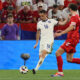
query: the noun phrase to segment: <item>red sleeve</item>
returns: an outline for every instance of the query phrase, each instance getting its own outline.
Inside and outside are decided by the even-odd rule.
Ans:
[[[76,26],[77,22],[77,20],[78,20],[76,16],[72,16],[70,21],[70,25]]]

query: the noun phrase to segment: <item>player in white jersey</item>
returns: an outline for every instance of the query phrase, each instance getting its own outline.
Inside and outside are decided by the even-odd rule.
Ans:
[[[47,12],[45,10],[41,10],[43,11],[40,11],[39,16],[40,14],[41,22],[40,20],[37,24],[37,30],[36,39],[36,43],[34,47],[35,48],[36,48],[38,44],[39,38],[40,37],[40,43],[39,56],[39,60],[37,65],[35,69],[32,70],[34,75],[39,68],[43,62],[46,56],[51,53],[52,49],[52,47],[54,40],[54,35],[53,30],[54,32],[54,26],[57,25],[58,21],[57,21],[53,19],[48,19],[47,16]],[[40,34],[41,34],[42,35],[40,35]]]

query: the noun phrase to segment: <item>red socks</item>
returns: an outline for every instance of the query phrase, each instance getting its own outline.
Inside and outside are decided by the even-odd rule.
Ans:
[[[75,63],[80,64],[80,59],[78,58],[73,58],[72,63]]]
[[[58,56],[57,59],[58,71],[59,72],[63,72],[63,60],[61,56]],[[80,64],[80,59],[78,58],[73,58],[72,63],[75,63]]]
[[[63,60],[61,56],[58,56],[57,59],[58,71],[59,72],[63,72],[63,68],[62,70],[63,64]]]

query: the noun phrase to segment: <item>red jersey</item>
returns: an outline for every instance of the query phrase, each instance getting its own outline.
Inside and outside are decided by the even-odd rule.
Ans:
[[[18,19],[18,20],[29,21],[27,20],[32,20],[32,13],[33,12],[29,11],[26,13],[22,10],[20,11],[19,11],[17,15]]]
[[[68,31],[67,39],[61,46],[61,48],[65,50],[67,53],[68,54],[75,53],[76,51],[76,47],[79,42],[79,27],[80,23],[79,16],[77,13],[75,16],[74,14],[71,18],[70,23],[69,21],[69,26],[74,26],[74,30],[73,30],[69,32]]]
[[[9,5],[13,7],[14,9],[16,6],[12,1],[12,4],[9,3],[5,1],[3,4],[3,8],[6,10],[7,9]]]
[[[71,39],[75,41],[76,43],[76,41],[79,42],[79,26],[80,24],[79,15],[77,14],[72,16],[70,21],[69,26],[71,25],[74,26],[74,30],[73,30],[69,32],[68,31],[67,39]]]
[[[77,3],[76,0],[65,0],[64,3],[64,7],[69,7],[67,6],[71,3],[75,3],[76,4]]]

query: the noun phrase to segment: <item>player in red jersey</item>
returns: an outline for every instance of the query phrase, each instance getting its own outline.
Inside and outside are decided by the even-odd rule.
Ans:
[[[58,33],[57,31],[55,34],[56,38],[57,37],[62,35],[68,33],[67,39],[66,40],[62,46],[57,50],[56,55],[57,60],[58,72],[55,74],[50,76],[54,77],[59,76],[64,76],[63,70],[62,66],[63,68],[63,60],[61,56],[65,51],[67,54],[67,61],[71,63],[75,63],[80,64],[80,58],[73,58],[73,56],[76,51],[75,49],[77,44],[79,43],[79,27],[80,23],[79,16],[77,13],[77,5],[75,4],[70,4],[69,7],[71,14],[72,15],[70,19],[69,26],[67,29]]]

